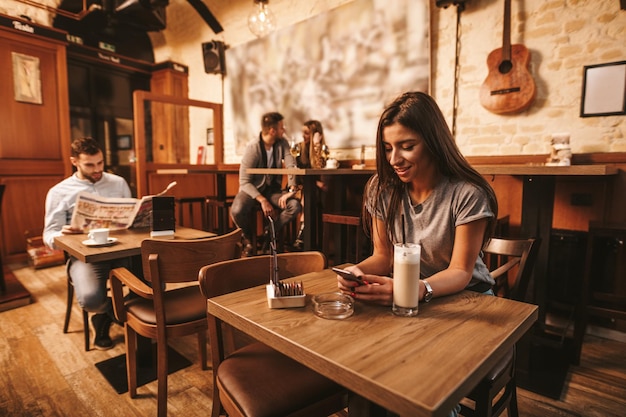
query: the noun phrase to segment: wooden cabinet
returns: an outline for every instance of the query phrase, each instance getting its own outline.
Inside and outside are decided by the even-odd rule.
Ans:
[[[26,258],[24,231],[42,229],[45,197],[49,188],[71,172],[69,153],[70,131],[65,32],[44,27],[0,14],[0,71],[4,82],[0,84],[0,111],[3,121],[0,131],[0,182],[6,186],[1,213],[1,223],[2,255],[6,262]]]

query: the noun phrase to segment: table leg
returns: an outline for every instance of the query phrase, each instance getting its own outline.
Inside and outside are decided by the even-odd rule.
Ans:
[[[305,227],[304,232],[303,247],[305,251],[315,250],[318,249],[318,237],[317,222],[318,214],[316,210],[318,206],[315,196],[315,180],[314,176],[306,175],[303,177],[304,181],[303,187],[304,197],[304,219]]]
[[[218,173],[220,172],[216,173],[216,192],[218,201],[225,201],[227,192],[226,191],[226,174],[224,173]]]
[[[386,417],[394,415],[392,414],[388,414],[386,410],[382,407],[359,395],[352,392],[348,394],[348,417]]]

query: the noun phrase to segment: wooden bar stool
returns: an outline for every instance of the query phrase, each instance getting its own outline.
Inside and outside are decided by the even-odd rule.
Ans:
[[[334,239],[335,245],[335,255],[334,259],[336,264],[351,262],[348,258],[352,248],[355,249],[354,263],[358,263],[361,259],[362,249],[362,244],[364,235],[360,213],[355,211],[348,212],[334,212],[322,213],[323,231],[323,252],[328,256],[330,249],[330,225],[340,225],[345,231],[346,236],[345,245],[343,241],[344,230],[342,230],[341,235],[339,239]],[[355,227],[355,233],[351,233],[350,227]]]
[[[220,199],[216,196],[206,196],[206,221],[208,229],[219,234],[223,234],[235,229],[230,226],[230,208],[234,200],[234,196],[228,196],[224,199]]]
[[[185,198],[180,198],[175,200],[175,202],[178,207],[178,215],[177,224],[180,226],[184,226],[207,231],[206,216],[206,197],[187,197]],[[187,209],[185,213],[185,208]]]

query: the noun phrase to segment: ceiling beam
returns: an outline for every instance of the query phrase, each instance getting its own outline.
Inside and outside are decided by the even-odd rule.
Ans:
[[[221,25],[210,11],[206,5],[200,0],[187,0],[192,7],[198,12],[203,19],[210,27],[214,31],[215,35],[223,31],[223,27]]]

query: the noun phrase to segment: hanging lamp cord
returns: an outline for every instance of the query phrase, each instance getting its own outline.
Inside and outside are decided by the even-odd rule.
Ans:
[[[456,140],[457,108],[458,110],[458,90],[460,66],[459,62],[461,43],[461,28],[460,21],[461,13],[465,7],[463,2],[458,2],[460,3],[456,3],[457,9],[456,29],[455,62],[454,87],[453,100],[452,134],[452,135]]]

